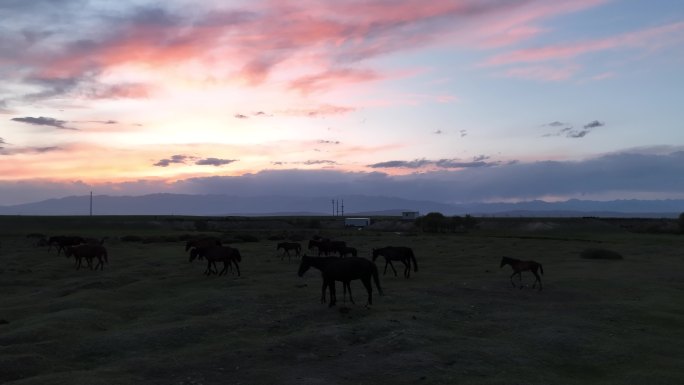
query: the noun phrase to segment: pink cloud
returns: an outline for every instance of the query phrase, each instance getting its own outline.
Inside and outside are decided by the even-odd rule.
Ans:
[[[534,66],[511,68],[506,70],[503,74],[508,77],[512,77],[532,80],[553,81],[562,81],[570,78],[581,68],[576,65],[570,65],[568,66]]]
[[[495,66],[519,63],[530,63],[573,58],[582,55],[599,51],[630,48],[641,48],[654,49],[653,43],[659,48],[684,41],[684,21],[661,26],[623,34],[606,38],[575,43],[518,50],[494,56],[487,60],[483,65],[490,66]]]

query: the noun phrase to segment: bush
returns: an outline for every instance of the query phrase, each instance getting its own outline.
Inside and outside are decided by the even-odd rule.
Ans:
[[[684,233],[684,212],[679,215],[678,220],[679,229],[681,233]]]
[[[581,252],[581,257],[587,259],[600,259],[619,260],[623,259],[622,255],[617,252],[605,249],[595,248],[597,249],[587,249]]]
[[[126,242],[140,242],[144,239],[142,237],[135,235],[125,235],[120,238],[121,241]]]

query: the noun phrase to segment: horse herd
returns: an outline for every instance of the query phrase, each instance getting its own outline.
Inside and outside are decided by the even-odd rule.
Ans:
[[[375,261],[381,256],[385,259],[384,276],[389,266],[397,277],[397,272],[392,262],[401,262],[404,266],[403,277],[409,279],[412,267],[414,272],[418,272],[418,263],[412,248],[404,246],[389,246],[372,249],[372,260],[360,257],[356,248],[347,246],[346,242],[327,239],[316,236],[307,243],[307,250],[317,256],[302,255],[302,244],[295,242],[282,242],[277,244],[276,251],[282,251],[281,260],[286,256],[290,259],[293,255],[301,258],[298,274],[301,278],[311,267],[320,270],[323,279],[321,293],[321,303],[326,303],[326,291],[329,291],[329,306],[334,306],[337,302],[335,286],[336,281],[342,282],[344,299],[349,291],[350,302],[354,303],[350,284],[352,280],[361,280],[367,292],[367,305],[372,304],[372,282],[374,282],[379,294],[383,294]],[[186,241],[185,252],[189,252],[189,263],[198,260],[206,260],[207,265],[204,274],[208,276],[214,274],[221,276],[233,270],[240,276],[239,264],[242,259],[239,249],[221,244],[221,238],[206,236]],[[52,236],[44,242],[48,247],[48,252],[55,248],[58,255],[63,252],[67,258],[74,257],[76,269],[80,269],[84,260],[91,270],[104,269],[104,265],[108,263],[108,254],[104,242],[106,238],[97,239],[74,236]],[[509,279],[515,288],[514,276],[518,274],[522,286],[521,272],[531,271],[535,275],[534,289],[539,282],[539,290],[543,290],[539,272],[543,275],[542,265],[534,261],[523,261],[508,257],[503,257],[499,266],[511,265],[513,272]],[[218,270],[217,263],[223,263],[223,269]],[[93,265],[96,259],[98,264]]]

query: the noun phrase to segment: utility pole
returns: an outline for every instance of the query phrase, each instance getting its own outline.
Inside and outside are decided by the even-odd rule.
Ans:
[[[332,203],[332,216],[335,216],[335,201],[333,198]]]
[[[90,216],[92,216],[93,200],[93,194],[91,190],[90,195],[90,203],[89,212]]]
[[[344,200],[342,200],[341,211],[342,216],[344,216]]]

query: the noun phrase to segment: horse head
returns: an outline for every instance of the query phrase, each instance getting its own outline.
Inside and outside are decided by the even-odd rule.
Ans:
[[[197,248],[193,248],[190,252],[189,262],[191,262],[199,256],[199,252]]]
[[[298,271],[298,277],[302,277],[310,267],[309,258],[312,258],[305,255],[303,255],[301,259],[301,262]]]
[[[507,264],[511,263],[509,258],[504,256],[504,258],[503,256],[500,264],[500,268],[501,268]]]
[[[194,246],[195,241],[194,240],[190,240],[186,242],[185,251],[188,252],[186,251],[190,250],[190,248]]]
[[[375,249],[374,247],[372,250],[372,260],[375,261],[377,259],[380,254],[380,249]]]

